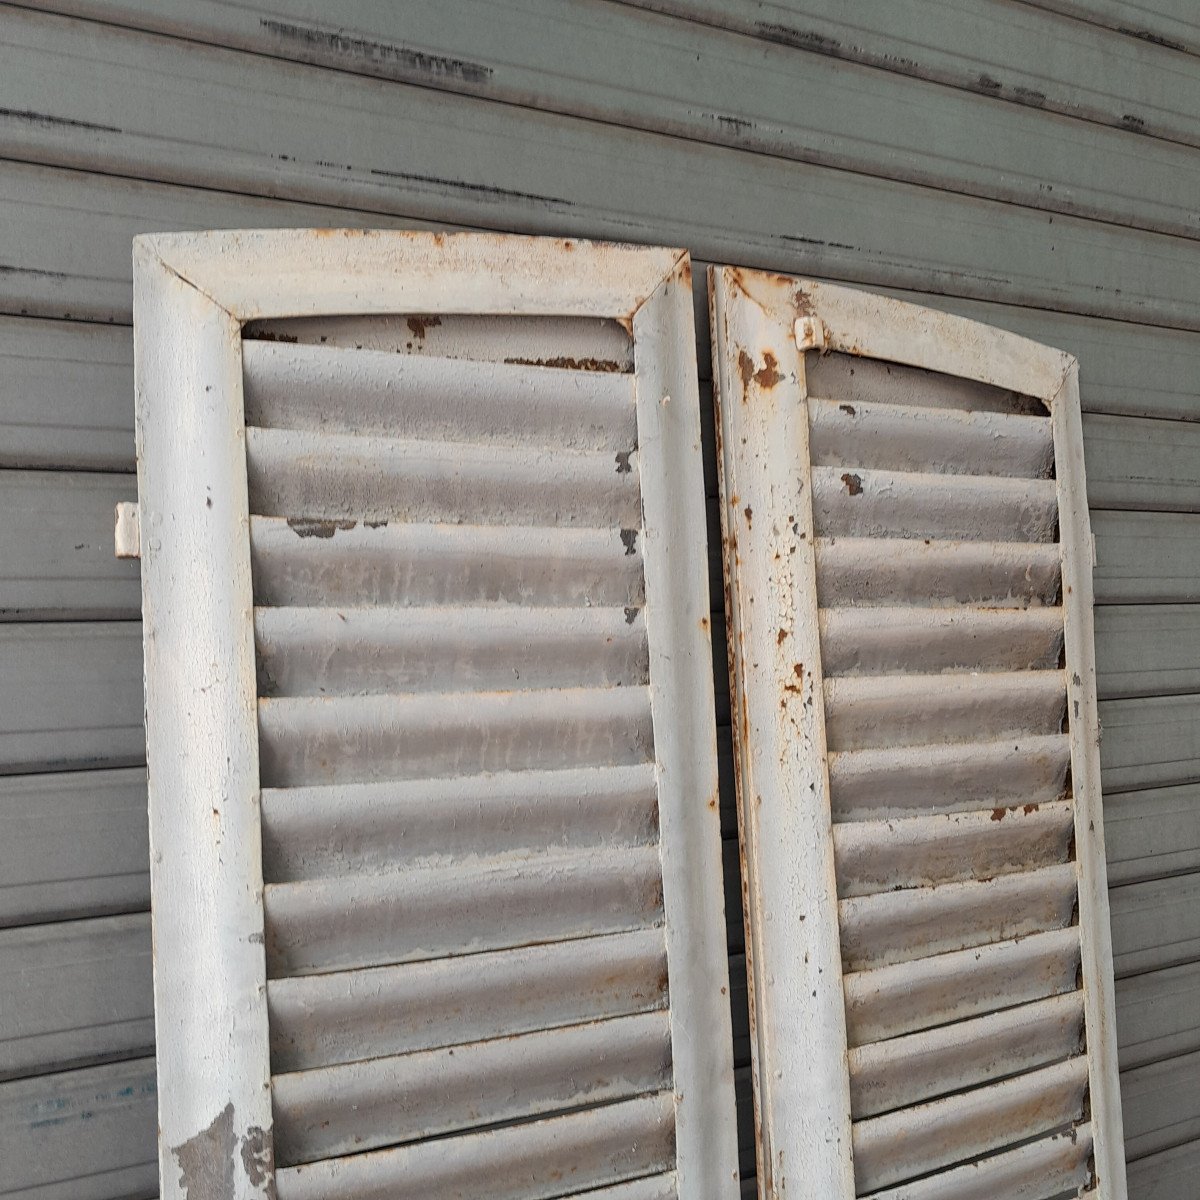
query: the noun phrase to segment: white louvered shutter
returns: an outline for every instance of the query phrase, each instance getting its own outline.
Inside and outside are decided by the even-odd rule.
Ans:
[[[760,1195],[780,1198],[906,1200],[1048,1200],[1083,1194],[1117,1200],[1125,1196],[1100,793],[1091,603],[1091,548],[1084,484],[1076,363],[1066,355],[988,327],[861,292],[724,267],[710,276],[722,451],[721,479],[738,787],[745,869]]]
[[[163,1199],[392,1200],[727,1198],[737,1194],[706,567],[692,306],[686,253],[535,239],[319,231],[157,236],[136,243],[137,406]]]

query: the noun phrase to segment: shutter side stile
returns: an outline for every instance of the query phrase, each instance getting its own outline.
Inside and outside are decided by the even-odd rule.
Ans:
[[[747,959],[750,966],[760,1187],[766,1195],[841,1196],[851,1190],[849,1097],[845,1058],[846,1038],[831,835],[819,629],[816,610],[804,600],[815,590],[815,552],[807,421],[804,366],[788,323],[744,293],[734,272],[713,272],[714,319],[721,344],[737,350],[719,356],[718,401],[722,433],[722,519],[728,599],[740,822],[747,901]],[[803,930],[803,952],[798,952],[796,930]]]
[[[258,746],[250,563],[239,322],[213,300],[166,268],[150,246],[135,250],[136,389],[148,777],[153,802],[149,814],[157,1027],[160,1178],[178,1195],[220,1179],[236,1200],[268,1200],[274,1167],[264,952]],[[186,422],[162,419],[164,398],[190,414]],[[229,1171],[234,1155],[246,1168]]]
[[[690,259],[682,255],[674,270],[633,316],[633,336],[640,355],[636,362],[637,462],[644,510],[660,515],[644,532],[651,713],[654,718],[665,924],[671,988],[689,999],[686,1008],[672,1020],[672,1052],[675,1086],[678,1190],[681,1197],[714,1195],[737,1186],[735,1131],[729,1123],[721,1099],[733,1093],[732,1059],[706,1051],[713,1044],[733,1044],[728,989],[723,894],[712,882],[721,878],[719,781],[717,771],[707,552],[703,541],[694,536],[696,513],[689,500],[704,495],[699,406],[687,398],[698,393]]]
[[[1093,606],[1093,544],[1086,495],[1078,364],[1071,363],[1051,403],[1059,494],[1067,674],[1068,715],[1074,799],[1074,824],[1087,1052],[1091,1077],[1090,1104],[1098,1195],[1124,1200],[1126,1187],[1115,1017],[1115,998],[1101,781]]]

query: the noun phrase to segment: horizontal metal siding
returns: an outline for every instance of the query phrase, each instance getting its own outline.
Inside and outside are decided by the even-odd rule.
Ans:
[[[0,1079],[34,1075],[92,1062],[154,1053],[154,1029],[151,996],[151,959],[149,914],[135,914],[0,930],[0,1007],[7,1015],[0,1047]]]
[[[156,1152],[156,1084],[153,1058],[138,1059],[0,1083],[0,1163],[4,1164],[3,1182],[8,1193],[45,1200],[150,1200],[159,1191]]]
[[[0,623],[0,675],[6,686],[0,697],[0,774],[87,767],[140,765],[144,760],[144,749],[140,622]]]
[[[1116,0],[1035,0],[1038,7],[1073,16],[1085,21],[1094,22],[1124,35],[1169,48],[1200,54],[1200,25],[1195,18],[1195,12],[1187,0],[1136,0],[1131,4]]]
[[[1195,993],[1200,984],[1200,963],[1192,962],[1184,965],[1132,976],[1118,981],[1116,992],[1121,1068],[1126,1069],[1142,1066],[1200,1049],[1200,1006],[1195,1005]]]
[[[1130,1194],[1141,1200],[1185,1200],[1193,1193],[1196,1176],[1200,1169],[1200,1141],[1192,1141],[1138,1160],[1130,1164],[1128,1172]]]
[[[1200,218],[1188,203],[1200,173],[1190,148],[1160,139],[1139,142],[1108,125],[1089,122],[1073,129],[1074,154],[1061,154],[1062,123],[1026,106],[999,104],[978,91],[952,90],[814,54],[797,73],[793,48],[737,38],[703,23],[682,23],[614,5],[559,4],[549,0],[497,8],[481,0],[458,6],[452,25],[432,0],[406,6],[404,32],[407,55],[393,54],[393,78],[426,85],[437,61],[457,92],[765,154],[965,192],[984,198],[1191,237],[1200,231]],[[78,156],[78,142],[57,123],[86,120],[92,131],[84,167],[101,155],[121,159],[140,141],[139,165],[156,158],[173,178],[201,165],[178,144],[200,145],[214,133],[252,154],[254,131],[272,126],[281,158],[272,173],[300,181],[319,199],[323,179],[370,206],[404,177],[424,170],[419,160],[394,158],[387,127],[414,143],[412,124],[389,107],[389,89],[367,79],[331,81],[328,98],[302,72],[278,64],[238,80],[233,55],[159,45],[147,70],[139,37],[118,31],[90,32],[56,17],[13,17],[0,59],[0,102],[13,108],[51,77],[71,83],[37,99],[34,111],[43,121],[10,122],[9,136],[27,145],[27,158]],[[285,57],[301,56],[340,69],[339,39],[284,4],[267,17],[214,5],[76,3],[75,10]],[[305,145],[327,138],[334,87],[342,106],[360,110],[335,159],[323,160]],[[342,44],[389,36],[383,22],[354,3],[338,10]],[[223,123],[216,105],[233,102],[235,91],[252,93],[253,122]],[[412,119],[451,118],[456,106],[414,96]],[[608,70],[614,42],[624,46],[620,81]],[[628,90],[626,79],[652,80],[654,86]],[[278,121],[289,106],[296,111],[294,125]],[[975,156],[980,140],[989,147],[986,161]]]
[[[1200,1070],[1200,1051],[1135,1069],[1123,1075],[1126,1141],[1130,1157],[1135,1160],[1200,1138],[1200,1098],[1196,1092],[1197,1074]]]
[[[235,54],[162,42],[156,71],[171,78],[170,88],[130,113],[128,133],[45,143],[40,122],[11,118],[3,142],[14,156],[96,170],[123,166],[129,174],[325,205],[336,204],[394,217],[644,241],[669,231],[701,258],[738,261],[854,281],[1199,329],[1200,308],[1189,285],[1200,255],[1194,240],[1016,206],[789,160],[524,108],[520,124],[488,101],[394,83],[395,126],[377,101],[354,115],[347,76],[257,62],[248,74]],[[0,188],[0,210],[36,203],[23,217],[28,234],[8,263],[26,290],[23,310],[41,316],[63,292],[66,247],[54,235],[64,182],[56,172],[11,168]],[[181,131],[138,129],[138,122],[168,113],[172,97],[182,98],[192,77],[187,150],[172,140]],[[73,316],[89,318],[102,312],[104,274],[70,296]],[[52,129],[93,118],[93,109],[53,115]],[[100,196],[88,197],[101,235],[108,222]],[[279,144],[280,130],[302,130],[306,145]],[[55,88],[20,102],[52,109]],[[93,244],[110,261],[128,262],[99,236]],[[794,233],[779,233],[779,213],[792,213]],[[264,130],[246,117],[275,112]],[[131,79],[127,70],[114,75],[114,90]],[[279,92],[254,96],[255,86],[275,86]],[[335,112],[347,112],[352,119],[330,126]],[[871,212],[890,211],[888,222],[871,220]]]
[[[36,467],[126,471],[133,469],[132,340],[128,329],[73,323],[0,318],[0,468]]]
[[[822,168],[780,163],[757,171],[755,156],[730,148],[751,145],[737,131],[737,110],[718,114],[712,104],[680,128],[690,142],[677,145],[651,132],[663,119],[660,98],[647,103],[645,112],[629,115],[648,132],[633,134],[525,111],[514,121],[511,108],[451,98],[416,105],[426,87],[488,94],[488,87],[519,86],[509,67],[520,68],[540,91],[525,101],[585,112],[582,86],[537,80],[545,59],[527,51],[524,63],[491,62],[501,81],[478,87],[441,63],[472,65],[466,50],[479,46],[474,34],[445,25],[436,5],[422,7],[421,36],[384,25],[361,39],[300,39],[263,26],[263,18],[301,23],[285,2],[223,11],[229,26],[207,25],[219,7],[62,0],[56,7],[78,9],[130,24],[167,20],[173,31],[265,49],[273,57],[313,58],[337,67],[339,85],[354,73],[404,77],[419,86],[392,90],[383,106],[432,114],[433,128],[422,152],[434,170],[428,180],[363,184],[356,171],[324,173],[310,164],[283,168],[277,158],[279,121],[267,120],[258,128],[216,137],[191,165],[145,142],[132,141],[118,157],[93,150],[87,130],[67,127],[30,136],[27,118],[12,118],[2,152],[11,157],[37,156],[46,166],[91,164],[130,179],[7,163],[0,196],[14,238],[0,242],[0,261],[11,268],[0,280],[0,330],[12,329],[13,340],[0,331],[0,456],[0,466],[64,467],[90,471],[129,470],[133,451],[126,432],[131,406],[128,388],[128,332],[79,321],[128,322],[128,242],[133,233],[153,229],[217,226],[298,224],[415,225],[425,220],[455,220],[502,229],[549,229],[603,236],[615,230],[639,240],[684,241],[716,258],[821,273],[890,288],[933,286],[951,295],[922,295],[920,301],[995,323],[1079,354],[1084,364],[1083,407],[1090,412],[1169,418],[1181,445],[1189,445],[1190,427],[1177,422],[1196,418],[1196,360],[1200,352],[1193,333],[1166,325],[1196,325],[1193,317],[1181,315],[1179,288],[1173,301],[1149,287],[1146,308],[1114,295],[1111,286],[1119,271],[1106,248],[1124,244],[1131,255],[1160,244],[1168,255],[1185,254],[1177,269],[1164,265],[1164,288],[1176,278],[1184,288],[1193,274],[1182,239],[1103,230],[1098,242],[1086,241],[1095,228],[1086,222],[1054,218],[1053,232],[1066,231],[1094,262],[1095,276],[1083,287],[1056,291],[1062,252],[1046,253],[1047,241],[1034,237],[1027,248],[1020,244],[1025,231],[1038,227],[1050,234],[1047,218],[901,184],[877,184]],[[1192,138],[1194,73],[1160,46],[1100,27],[1117,8],[1107,0],[1048,0],[1044,7],[1073,8],[1088,21],[1062,20],[1025,5],[1020,12],[991,0],[967,20],[946,0],[936,4],[873,5],[856,11],[852,30],[840,10],[809,3],[763,7],[745,0],[681,0],[677,7],[717,24],[736,26],[740,14],[752,13],[759,25],[740,32],[792,47],[790,63],[803,74],[826,69],[813,63],[812,50],[882,66],[889,75],[884,82],[903,103],[930,95],[924,84],[898,78],[905,74],[1027,105],[1025,119],[1070,133],[1084,127],[1035,111],[1040,106],[1069,112],[1081,104],[1088,120],[1116,127],[1144,122],[1146,133],[1182,142]],[[1157,513],[1115,512],[1109,527],[1111,554],[1097,576],[1098,591],[1107,586],[1110,601],[1129,608],[1126,616],[1112,608],[1099,610],[1102,668],[1105,643],[1104,622],[1110,621],[1107,644],[1117,650],[1110,675],[1128,697],[1106,707],[1107,742],[1115,743],[1123,761],[1122,792],[1109,803],[1109,847],[1113,883],[1148,881],[1167,873],[1195,871],[1200,822],[1188,788],[1200,774],[1200,756],[1191,747],[1190,725],[1194,719],[1191,614],[1187,606],[1172,614],[1137,608],[1147,601],[1188,606],[1200,599],[1194,521]],[[136,616],[136,572],[109,577],[107,497],[97,497],[76,509],[83,536],[69,542],[50,531],[63,567],[78,553],[81,570],[51,587],[43,582],[34,603],[24,583],[48,569],[28,553],[34,542],[35,522],[27,520],[22,537],[7,543],[19,559],[6,554],[0,562],[13,563],[10,596],[21,592],[25,607],[15,616]],[[129,857],[113,870],[100,845],[115,851],[123,828],[136,832],[134,771],[122,800],[105,800],[122,821],[96,840],[96,854],[68,846],[71,817],[52,815],[46,819],[62,823],[50,842],[56,863],[71,862],[50,890],[57,898],[27,898],[46,889],[22,883],[21,912],[49,914],[30,919],[55,919],[64,897],[79,898],[80,914],[120,911],[139,886],[139,873],[126,867],[139,855],[139,842],[124,843]],[[1172,455],[1176,467],[1152,471],[1145,489],[1130,484],[1144,469],[1121,471],[1125,456],[1140,453],[1138,438],[1115,425],[1099,439],[1108,442],[1110,503],[1137,509],[1142,503],[1195,510],[1194,483],[1185,452]],[[1180,1167],[1192,1152],[1186,1147],[1153,1154],[1131,1166],[1132,1194],[1175,1199],[1187,1194],[1188,1177]],[[117,796],[115,787],[88,790],[69,777],[54,776],[48,786],[55,799],[54,814],[85,810],[97,823],[101,796]],[[986,211],[984,243],[995,241],[996,259],[984,269],[987,279],[973,278],[983,262],[979,246],[937,236],[947,213],[959,220]],[[477,175],[459,174],[454,155],[476,143],[454,133],[454,112],[489,130],[494,119],[500,151],[479,150]],[[1158,1048],[1169,1056],[1193,1048],[1183,1015],[1197,994],[1185,982],[1165,989],[1169,1027],[1180,1026]],[[1139,27],[1153,36],[1184,41],[1188,14],[1162,0],[1153,9],[1138,8]],[[849,231],[832,210],[841,207],[874,216],[887,209],[895,244],[841,236]],[[275,65],[262,58],[218,54],[209,59],[191,47],[194,62],[222,62],[241,69],[230,100],[249,93],[237,90],[272,75]],[[757,200],[769,186],[778,189],[761,203],[774,227],[739,222],[728,234],[722,227],[749,179]],[[292,79],[301,97],[317,98],[330,86],[326,72],[285,68],[275,77]],[[697,34],[690,25],[656,20],[649,28],[662,30],[657,45],[668,55],[674,45],[692,45]],[[704,34],[710,64],[723,56],[734,66],[756,43],[730,49],[737,38]],[[1155,691],[1184,693],[1164,709],[1179,716],[1158,732],[1164,711],[1152,698]],[[692,210],[662,198],[665,189],[686,190],[698,197]],[[586,101],[587,112],[610,120],[615,110],[603,108],[603,87]],[[793,120],[789,153],[807,154],[804,128]],[[968,192],[974,185],[969,177],[957,183],[951,163],[939,186]],[[630,193],[662,178],[662,184],[649,207]],[[1151,1019],[1136,1023],[1137,1005],[1131,1000],[1121,1027],[1151,1029]],[[1096,312],[1150,320],[1159,326],[1077,315]],[[780,212],[787,214],[788,233],[813,241],[787,242],[778,237]],[[1122,982],[1161,981],[1180,968],[1168,968]],[[511,178],[502,178],[496,164],[502,157],[521,164]],[[727,892],[735,929],[739,894],[735,876]],[[333,149],[348,141],[344,131],[325,124]],[[874,168],[865,156],[867,174],[896,175],[895,163]],[[388,165],[372,152],[360,164],[365,172]],[[817,201],[811,209],[793,204],[794,196],[807,190]],[[827,106],[813,116],[814,128],[830,128]],[[583,199],[563,206],[575,176]],[[198,68],[196,85],[202,90],[217,76]],[[1100,463],[1091,437],[1088,467],[1095,477]],[[167,143],[181,131],[169,122],[158,130]],[[579,165],[586,153],[601,170],[595,177]],[[1129,791],[1165,777],[1173,782],[1153,790]],[[603,195],[611,211],[589,207],[590,196]],[[136,34],[131,44],[148,55],[157,52]],[[671,75],[677,96],[687,97],[687,82]],[[36,107],[23,92],[17,110],[33,112]],[[1160,437],[1158,464],[1166,462],[1170,446]],[[1088,63],[1124,64],[1097,74]],[[178,62],[180,47],[165,46],[163,53]],[[598,29],[624,17],[596,17]],[[987,38],[980,38],[978,20],[990,21]],[[554,154],[540,155],[538,142],[555,146]],[[1133,222],[1154,225],[1153,217],[1134,214]],[[1133,133],[1120,133],[1119,140],[1140,144]],[[1092,514],[1098,533],[1107,513]],[[66,44],[51,39],[46,48],[53,53]],[[705,222],[706,210],[720,215],[719,223]],[[821,246],[820,240],[844,241],[845,247]],[[698,289],[698,316],[705,315],[702,291]],[[701,142],[722,143],[725,148],[705,150]],[[203,189],[176,186],[191,181],[203,182]],[[938,98],[958,104],[958,98],[938,91]],[[237,120],[244,123],[250,114],[243,104]],[[916,210],[913,218],[897,211],[896,206]],[[67,476],[60,476],[68,492],[76,494]],[[296,203],[320,196],[326,204]],[[718,654],[718,680],[723,678],[723,661]],[[746,139],[768,135],[761,127]],[[28,833],[31,818],[18,817]],[[1008,268],[1025,263],[1024,274]],[[355,205],[384,211],[356,211]],[[867,154],[854,144],[849,152]],[[57,319],[36,320],[31,313]],[[324,161],[339,161],[322,151]]]
[[[0,620],[135,620],[141,615],[137,562],[113,558],[113,515],[117,502],[136,500],[136,481],[133,475],[66,472],[4,470],[0,472],[0,507],[6,517],[0,525]]]
[[[5,870],[0,895],[0,927],[144,910],[150,902],[145,770],[133,768],[45,773],[45,763],[35,773],[0,777],[0,845],[5,846]],[[127,651],[132,664],[140,671],[140,646]]]
[[[1197,80],[1182,61],[1162,57],[1152,43],[1200,45],[1200,26],[1189,20],[1188,0],[1155,0],[1131,4],[1123,0],[1033,0],[1018,9],[999,0],[977,0],[969,10],[951,0],[860,0],[850,13],[837,4],[794,0],[630,0],[639,7],[703,21],[765,40],[924,79],[1014,103],[1187,144],[1200,144],[1196,122]],[[1104,23],[1127,36],[1118,38],[1082,22]]]

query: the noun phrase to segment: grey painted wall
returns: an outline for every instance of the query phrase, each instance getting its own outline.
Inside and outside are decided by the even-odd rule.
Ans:
[[[34,10],[0,4],[0,955],[0,1192],[51,1200],[103,1200],[154,1195],[154,1086],[136,565],[111,558],[111,505],[133,495],[130,238],[146,230],[249,226],[461,226],[685,245],[699,258],[804,273],[893,291],[1064,347],[1081,357],[1090,497],[1097,540],[1097,626],[1123,1086],[1132,1196],[1184,1200],[1200,1163],[1200,287],[1200,23],[1186,1],[867,0],[850,7],[832,0],[410,0],[402,5],[340,0],[334,34],[318,0],[48,0]],[[737,905],[736,852],[728,842],[726,892]],[[735,911],[730,941],[736,983],[741,937]],[[737,1044],[745,1096],[745,1036]]]

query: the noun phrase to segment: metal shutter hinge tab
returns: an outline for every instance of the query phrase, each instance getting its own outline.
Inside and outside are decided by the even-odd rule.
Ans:
[[[794,327],[794,334],[797,346],[801,352],[817,349],[825,349],[827,345],[826,329],[822,321],[818,318],[810,316],[797,318]]]
[[[139,508],[136,502],[121,501],[117,504],[115,510],[114,548],[115,557],[119,559],[140,559],[140,531]]]

